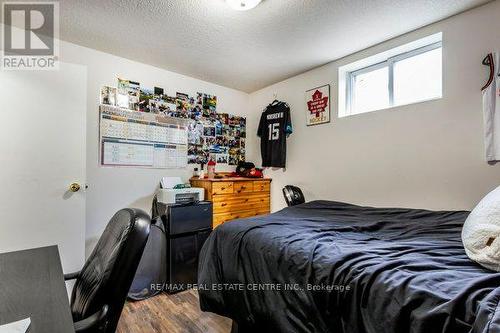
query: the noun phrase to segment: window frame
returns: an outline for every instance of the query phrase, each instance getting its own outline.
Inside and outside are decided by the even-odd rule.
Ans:
[[[351,71],[346,72],[346,112],[345,116],[360,114],[389,108],[406,104],[394,104],[394,66],[397,62],[423,54],[443,47],[442,41],[438,41],[406,52],[404,52],[388,58],[383,61]],[[356,76],[380,69],[386,67],[388,67],[388,73],[389,77],[388,79],[389,105],[385,108],[360,112],[356,112],[353,108],[353,103],[355,99],[354,89]],[[411,104],[435,99],[437,98],[431,98],[408,103]]]

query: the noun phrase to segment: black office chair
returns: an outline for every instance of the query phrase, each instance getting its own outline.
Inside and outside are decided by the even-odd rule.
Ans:
[[[80,272],[65,275],[65,280],[71,280],[76,279],[71,298],[71,309],[74,322],[75,331],[79,333],[83,332],[90,333],[98,332],[102,333],[115,332],[119,318],[149,235],[151,221],[148,215],[144,211],[136,209],[122,209],[115,214],[106,227],[95,248]]]
[[[305,198],[300,188],[295,186],[290,185],[286,185],[282,190],[285,200],[288,206],[294,206],[300,204],[305,203]]]

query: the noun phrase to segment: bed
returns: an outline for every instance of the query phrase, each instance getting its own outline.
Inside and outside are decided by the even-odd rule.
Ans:
[[[394,208],[375,208],[330,201],[315,201],[284,209],[271,215],[233,221],[216,228],[202,248],[199,266],[198,287],[201,309],[232,318],[243,332],[344,332],[348,333],[461,332],[476,332],[487,333],[500,332],[500,274],[485,269],[473,262],[466,255],[460,239],[462,225],[470,212],[464,211],[434,211]]]

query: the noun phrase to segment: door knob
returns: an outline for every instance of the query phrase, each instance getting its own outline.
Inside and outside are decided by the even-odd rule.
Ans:
[[[72,183],[71,185],[70,183],[69,190],[72,192],[78,192],[81,188],[80,184],[76,183]]]

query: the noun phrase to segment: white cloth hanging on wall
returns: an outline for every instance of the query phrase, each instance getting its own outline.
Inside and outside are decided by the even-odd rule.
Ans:
[[[488,54],[490,70],[490,76],[488,82],[482,90],[483,98],[484,135],[486,156],[486,160],[490,162],[495,161],[500,161],[500,67],[499,54],[495,52]]]

